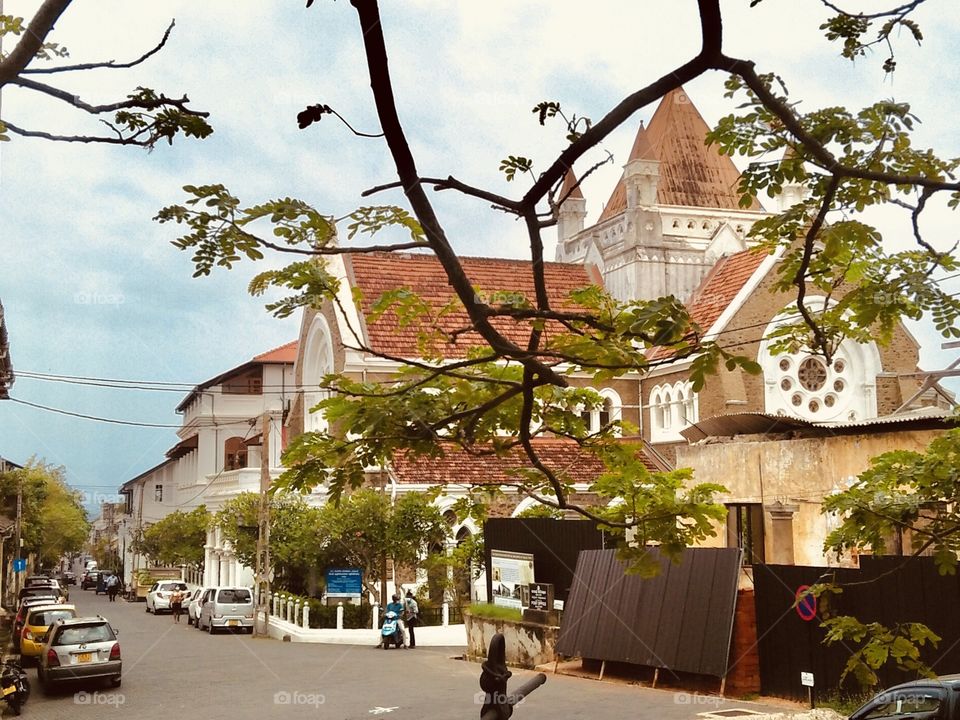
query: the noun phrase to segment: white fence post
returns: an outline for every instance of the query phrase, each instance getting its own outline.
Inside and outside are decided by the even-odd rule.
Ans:
[[[445,601],[442,604],[442,626],[449,626],[449,603]]]
[[[372,622],[371,629],[376,630],[379,628],[379,605],[375,603],[372,606]]]
[[[338,604],[336,614],[336,630],[343,630],[344,610],[342,602]]]
[[[285,618],[286,622],[292,622],[292,614],[294,610],[294,598],[291,596],[288,601]]]
[[[278,594],[274,594],[271,598],[272,602],[272,614],[277,617],[279,607],[280,597]]]
[[[309,603],[305,602],[302,609],[302,625],[304,629],[309,629],[309,618],[310,608]]]

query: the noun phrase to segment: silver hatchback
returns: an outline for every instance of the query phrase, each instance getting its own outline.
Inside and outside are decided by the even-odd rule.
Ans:
[[[232,628],[245,629],[252,633],[254,622],[254,607],[252,591],[248,588],[240,587],[217,587],[205,589],[200,601],[200,610],[195,626],[200,630],[207,629],[212,635],[216,629],[228,629]]]
[[[100,616],[57,620],[47,633],[47,641],[39,657],[38,678],[42,688],[47,691],[56,684],[73,681],[108,680],[115,688],[121,684],[121,655],[116,633],[108,621]]]

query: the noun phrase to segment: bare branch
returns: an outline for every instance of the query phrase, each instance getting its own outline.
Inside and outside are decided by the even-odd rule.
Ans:
[[[418,178],[417,182],[435,186],[436,191],[451,189],[457,190],[466,195],[486,200],[501,208],[518,214],[520,210],[518,201],[466,184],[448,175],[447,179],[437,178]],[[402,183],[398,181],[376,186],[362,192],[361,196],[366,197],[385,190],[403,187]]]
[[[0,88],[17,78],[34,58],[43,45],[58,19],[70,4],[71,0],[45,0],[34,16],[22,37],[9,55],[0,62]]]
[[[91,114],[98,114],[132,108],[150,110],[166,107],[175,107],[187,114],[202,117],[209,117],[209,112],[192,110],[186,106],[190,99],[185,95],[179,99],[171,98],[161,95],[155,100],[144,100],[133,98],[114,103],[99,105],[92,105],[84,101],[80,97],[49,85],[25,78],[18,78],[10,81],[10,84],[40,92],[60,100]]]
[[[914,0],[898,7],[885,11],[881,11],[869,14],[865,14],[861,12],[854,13],[844,10],[829,0],[821,0],[821,3],[828,8],[842,15],[870,20],[893,16],[905,16],[911,12],[927,0]]]
[[[139,140],[134,138],[91,136],[70,136],[53,134],[41,131],[25,130],[11,123],[7,120],[1,120],[6,128],[15,134],[25,137],[33,137],[62,142],[93,143],[128,145],[150,147],[154,144],[155,140],[150,138]]]
[[[175,20],[171,20],[160,42],[153,48],[135,60],[123,63],[118,63],[114,60],[99,62],[86,63],[46,68],[25,68],[20,74],[50,74],[95,69],[123,69],[130,68],[142,63],[162,49],[166,43],[175,24]]]

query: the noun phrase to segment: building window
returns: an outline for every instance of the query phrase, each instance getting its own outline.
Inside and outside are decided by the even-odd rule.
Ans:
[[[622,405],[620,397],[612,389],[604,388],[598,392],[602,398],[601,405],[592,409],[585,409],[581,411],[580,416],[584,423],[588,433],[594,434],[614,422],[620,422]],[[619,428],[614,428],[615,435],[620,435]]]
[[[653,442],[664,442],[681,440],[680,431],[698,421],[698,408],[696,396],[690,382],[678,382],[671,385],[655,386],[651,392],[649,403],[651,431],[650,435]]]
[[[163,501],[163,484],[156,484],[154,493],[155,501],[159,503]]]
[[[762,505],[758,503],[727,505],[728,510],[727,525],[727,546],[743,549],[743,557],[742,561],[744,565],[751,565],[764,562],[764,547],[763,512]]]
[[[225,441],[224,448],[224,470],[227,471],[245,468],[247,467],[247,448],[243,438],[239,437],[233,437]]]
[[[228,394],[262,394],[262,369],[258,367],[257,368],[232,378],[227,379],[222,386],[223,393]]]

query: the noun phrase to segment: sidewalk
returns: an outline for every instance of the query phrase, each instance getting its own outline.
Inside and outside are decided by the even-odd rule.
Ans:
[[[288,637],[290,642],[358,645],[374,647],[380,643],[380,631],[372,629],[306,629],[270,615],[268,632],[271,637],[282,640]],[[417,646],[465,648],[468,643],[464,624],[444,626],[421,626],[416,628]]]

